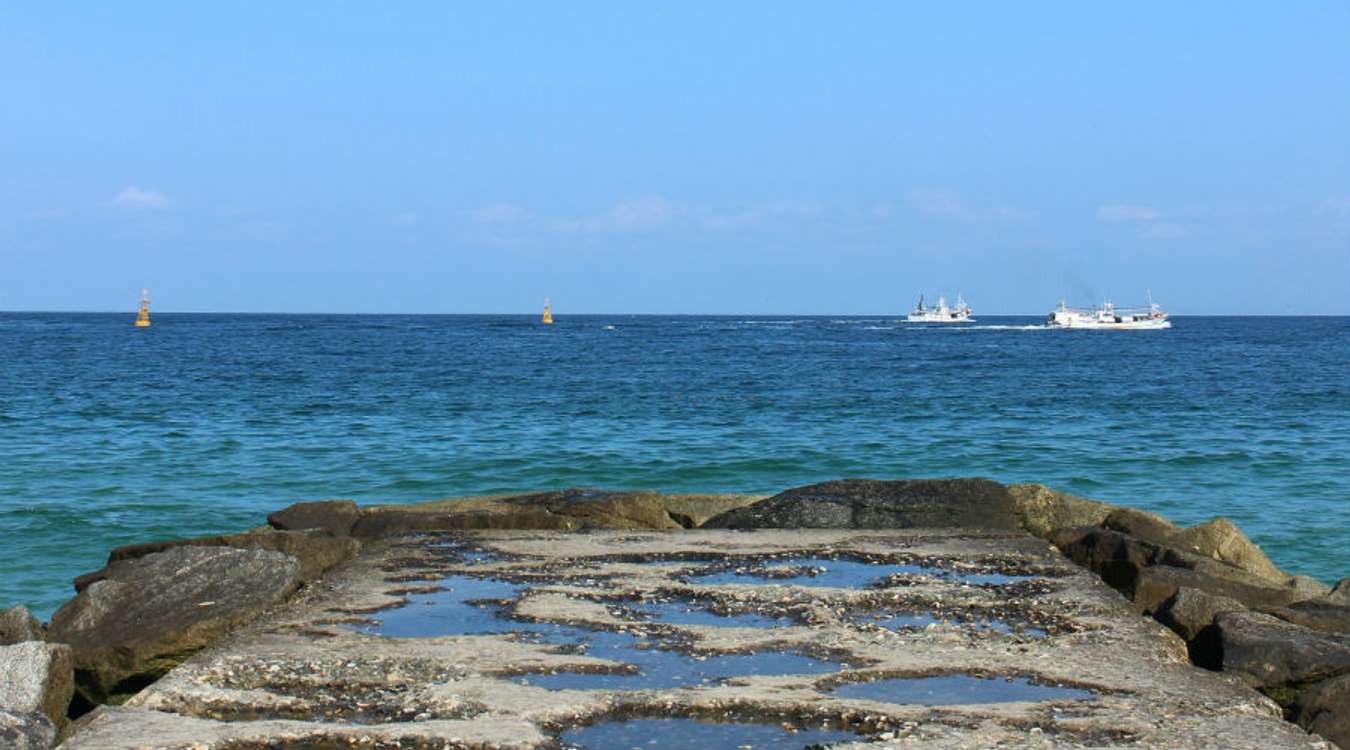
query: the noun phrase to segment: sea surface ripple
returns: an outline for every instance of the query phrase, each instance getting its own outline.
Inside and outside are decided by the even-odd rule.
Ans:
[[[127,315],[0,313],[0,607],[23,602],[45,617],[72,594],[71,577],[101,566],[113,545],[240,530],[260,524],[265,513],[295,501],[336,497],[382,503],[571,486],[772,493],[795,485],[844,476],[899,478],[981,475],[1005,482],[1036,481],[1084,496],[1146,508],[1187,524],[1222,515],[1232,518],[1286,569],[1332,581],[1350,572],[1350,318],[1177,318],[1170,332],[1043,331],[1036,318],[986,318],[966,328],[919,326],[888,318],[563,316],[551,327],[524,316],[370,316],[157,314],[150,330],[134,330]]]

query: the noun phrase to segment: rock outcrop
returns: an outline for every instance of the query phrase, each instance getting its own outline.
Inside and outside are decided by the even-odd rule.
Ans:
[[[1221,613],[1245,610],[1243,605],[1234,599],[1209,593],[1199,589],[1183,586],[1173,595],[1162,603],[1153,614],[1157,620],[1178,634],[1188,644],[1191,660],[1198,665],[1217,670],[1221,665],[1222,655],[1218,651],[1217,633],[1212,632],[1216,616]]]
[[[855,730],[849,747],[1242,750],[1327,750],[1326,745],[1284,720],[1271,702],[1240,682],[1190,667],[1176,653],[1173,634],[1134,615],[1118,595],[1042,540],[1018,531],[965,529],[645,532],[596,530],[580,534],[527,530],[420,534],[366,547],[358,559],[330,573],[324,582],[216,647],[204,650],[122,706],[104,707],[73,736],[64,750],[128,750],[155,746],[209,750],[442,750],[446,748],[669,747],[682,739],[701,747],[804,747],[808,730],[823,726]],[[410,593],[407,581],[436,579],[468,596],[468,581],[489,582],[494,605],[483,608],[441,592]],[[841,577],[776,576],[805,549],[818,551],[814,573]],[[716,721],[694,736],[679,724],[661,729],[627,720],[658,719]],[[639,614],[662,601],[698,618],[658,619]],[[924,612],[937,616],[927,624],[885,626],[889,614]],[[955,678],[961,693],[928,692],[927,674]],[[609,724],[613,735],[594,743],[572,732]],[[975,573],[1019,579],[1001,584],[970,583]],[[750,733],[770,728],[783,732],[756,742]],[[541,639],[511,631],[543,627]],[[849,693],[868,686],[884,688],[870,696]]]
[[[1336,743],[1343,748],[1350,748],[1350,675],[1345,675],[1321,682],[1300,692],[1294,700],[1293,718],[1299,725]]]
[[[1285,621],[1315,630],[1330,633],[1350,634],[1350,607],[1332,598],[1324,596],[1319,598],[1297,601],[1285,607],[1264,608],[1260,610],[1275,616]]]
[[[1339,581],[1328,595],[1328,598],[1338,603],[1350,606],[1350,578],[1344,578]]]
[[[1217,614],[1215,622],[1222,645],[1222,664],[1224,671],[1237,673],[1254,686],[1273,691],[1312,683],[1350,673],[1350,637],[1316,632],[1266,614],[1247,611],[1230,611]]]
[[[968,529],[1005,540],[1027,539],[1020,530],[1044,539],[1123,595],[1136,611],[1150,615],[1182,637],[1194,664],[1234,674],[1276,700],[1289,718],[1350,748],[1350,578],[1332,587],[1283,572],[1229,520],[1220,518],[1184,529],[1156,514],[1078,497],[1037,484],[1006,485],[976,478],[924,480],[843,479],[790,489],[770,497],[576,489],[361,508],[348,499],[296,504],[268,515],[268,525],[242,533],[126,546],[113,550],[104,569],[76,578],[77,597],[59,610],[46,632],[22,607],[0,613],[0,641],[42,639],[68,644],[75,671],[77,713],[100,703],[116,702],[146,685],[211,641],[251,620],[311,580],[358,554],[362,544],[417,531],[529,530],[546,531],[728,529]],[[0,745],[44,747],[44,720],[0,706]]]
[[[767,499],[714,517],[704,525],[709,528],[751,529],[766,528],[865,529],[946,528],[956,527],[1015,530],[1019,528],[1016,500],[1004,485],[984,479],[898,480],[843,479],[791,489]]]
[[[1272,697],[1284,707],[1289,718],[1343,747],[1350,747],[1350,635],[1319,632],[1261,613],[1240,611],[1217,613],[1215,621],[1223,671],[1236,674]]]
[[[268,524],[274,528],[285,531],[321,530],[338,537],[349,536],[353,527],[360,516],[360,510],[353,500],[331,500],[329,501],[305,502],[297,503],[267,516]]]
[[[1338,681],[1350,671],[1350,611],[1337,592],[1311,579],[1285,574],[1229,520],[1220,518],[1184,530],[1157,515],[1125,508],[1110,511],[1096,526],[1057,529],[1048,536],[1070,559],[1095,572],[1130,600],[1139,611],[1153,616],[1185,640],[1191,660],[1198,666],[1236,674],[1277,701],[1293,721],[1349,747],[1350,737],[1343,728],[1350,711],[1347,694]]]
[[[1016,515],[1022,528],[1037,536],[1047,539],[1054,530],[1061,529],[1100,525],[1116,506],[1083,498],[1054,490],[1042,484],[1023,483],[1008,485],[1007,489],[1013,500]]]
[[[185,546],[208,547],[229,547],[239,549],[256,549],[280,552],[295,558],[300,564],[301,580],[314,580],[336,565],[353,557],[359,550],[359,542],[348,537],[336,537],[323,530],[280,531],[266,526],[237,534],[189,538],[124,546],[113,549],[109,556],[108,565],[102,569],[77,577],[74,582],[78,593],[94,582],[109,577],[119,566],[147,555]]]
[[[111,702],[148,684],[201,647],[256,616],[294,591],[301,581],[301,566],[294,557],[274,551],[213,546],[180,546],[111,564],[102,578],[87,584],[81,593],[54,614],[48,635],[51,641],[69,644],[73,651],[78,696],[89,705]]]
[[[28,641],[39,641],[44,639],[44,629],[42,625],[29,611],[26,607],[19,605],[0,612],[0,646],[10,645]]]
[[[557,491],[510,496],[457,499],[411,506],[380,506],[363,509],[351,532],[356,538],[369,540],[411,531],[511,529],[515,530],[660,529],[675,530],[699,525],[708,518],[731,508],[758,501],[759,497],[744,495],[666,495],[652,491],[610,491],[576,488]]]
[[[57,731],[50,721],[40,714],[18,714],[0,709],[0,746],[9,750],[48,750],[56,743]]]
[[[73,694],[73,673],[71,649],[65,645],[31,641],[8,646],[0,646],[0,747],[47,748],[54,743],[58,730],[65,722],[65,716]]]

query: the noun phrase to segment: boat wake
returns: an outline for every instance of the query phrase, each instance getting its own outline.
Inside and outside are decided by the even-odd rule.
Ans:
[[[1043,331],[1052,330],[1050,326],[1042,324],[1033,324],[1029,325],[970,325],[948,326],[930,326],[926,325],[906,326],[904,330],[938,331],[947,332],[974,331]]]

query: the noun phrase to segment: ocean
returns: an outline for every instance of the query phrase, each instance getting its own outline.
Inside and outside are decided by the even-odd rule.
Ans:
[[[980,475],[1004,482],[1034,481],[1083,496],[1150,509],[1186,525],[1220,515],[1234,519],[1282,568],[1331,582],[1350,572],[1350,317],[1178,317],[1168,332],[1044,331],[1040,318],[988,317],[961,327],[920,326],[891,318],[559,315],[557,325],[541,326],[533,316],[155,314],[153,328],[137,331],[126,314],[0,313],[0,607],[23,603],[44,618],[73,594],[72,577],[101,566],[112,546],[240,530],[262,524],[266,513],[296,501],[343,497],[377,504],[574,486],[766,493],[838,477],[911,478]]]

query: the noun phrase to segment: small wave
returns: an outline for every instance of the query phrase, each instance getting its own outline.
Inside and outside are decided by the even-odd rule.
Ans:
[[[864,326],[861,330],[894,330],[895,326]]]

